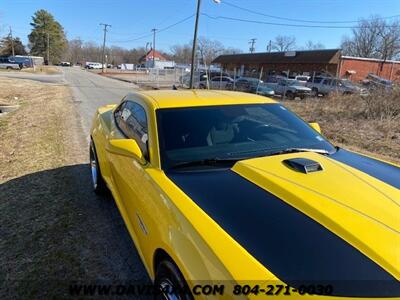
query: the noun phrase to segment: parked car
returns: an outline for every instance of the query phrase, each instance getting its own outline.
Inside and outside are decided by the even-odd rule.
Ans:
[[[14,61],[11,60],[7,57],[0,57],[0,69],[17,70],[18,70],[22,69],[23,65]]]
[[[196,72],[194,75],[194,82],[193,84],[194,88],[201,88],[201,86],[200,85],[205,83],[207,79],[207,75],[210,81],[213,77],[218,77],[222,76],[226,77],[230,77],[229,74],[222,72],[213,71],[209,72],[201,71],[200,72]],[[189,74],[185,74],[185,75],[180,77],[180,83],[183,85],[188,87],[190,84],[190,72]]]
[[[301,84],[301,85],[306,86],[307,83],[310,78],[310,76],[302,75],[298,75],[293,78]]]
[[[288,79],[284,78],[286,79],[281,79],[276,83],[266,83],[270,86],[269,87],[273,89],[276,95],[280,95],[288,98],[289,99],[294,99],[298,96],[301,100],[305,98],[311,94],[311,89],[302,85],[301,83],[296,80],[290,79]]]
[[[332,93],[347,94],[355,94],[357,93],[362,95],[366,95],[367,91],[365,88],[363,89],[355,85],[349,80],[335,78],[329,77],[316,77],[313,79],[311,77],[307,83],[307,87],[311,88],[312,94],[316,96],[320,95],[324,96],[328,95]]]
[[[261,95],[266,96],[274,96],[275,92],[266,84],[263,81],[256,78],[246,77],[240,77],[234,82],[230,83],[227,85],[227,89],[233,89],[237,91],[247,92]]]
[[[24,68],[28,68],[33,66],[33,61],[31,58],[24,56],[9,56],[8,58],[10,62],[15,63],[16,63],[19,65],[21,69]]]
[[[71,63],[69,62],[62,62],[61,61],[60,66],[69,67],[71,66]]]
[[[308,124],[283,106],[268,98],[234,92],[206,92],[200,91],[145,91],[128,94],[119,104],[102,106],[96,111],[90,133],[90,181],[80,183],[91,187],[95,193],[111,192],[132,240],[153,284],[149,292],[158,291],[156,299],[288,299],[329,300],[395,299],[399,297],[399,263],[400,169],[397,165],[337,147],[320,134],[317,124]],[[272,291],[276,297],[266,295],[266,291]]]
[[[228,87],[234,81],[231,77],[227,76],[218,76],[210,79],[208,83],[210,89],[221,89],[225,90],[228,84]],[[199,88],[207,88],[207,80],[204,80],[199,83]]]
[[[388,92],[392,91],[393,87],[393,82],[384,78],[383,78],[372,73],[369,73],[366,78],[362,82],[363,86],[372,91],[376,91],[376,90]]]
[[[87,63],[85,67],[85,68],[90,69],[102,69],[102,64],[100,63]]]

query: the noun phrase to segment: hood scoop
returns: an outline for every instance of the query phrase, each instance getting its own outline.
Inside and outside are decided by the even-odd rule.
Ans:
[[[293,158],[289,159],[283,160],[283,163],[290,168],[296,171],[306,174],[323,170],[322,166],[317,162],[313,160],[304,158]]]

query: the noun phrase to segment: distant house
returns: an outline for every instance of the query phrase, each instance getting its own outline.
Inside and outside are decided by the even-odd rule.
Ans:
[[[140,64],[141,63],[145,63],[153,60],[153,56],[155,61],[167,61],[167,59],[159,52],[155,50],[151,49],[143,56],[139,59]]]
[[[169,61],[159,52],[155,50],[151,49],[152,50],[148,51],[145,55],[140,58],[139,63],[143,65],[147,68],[166,69],[175,67],[175,62],[173,61]],[[153,59],[154,56],[154,61]]]

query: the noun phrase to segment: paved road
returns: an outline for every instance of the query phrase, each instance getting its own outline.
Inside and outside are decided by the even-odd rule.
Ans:
[[[73,93],[74,99],[79,106],[79,111],[81,115],[83,129],[86,136],[88,136],[93,116],[97,108],[100,106],[108,104],[119,103],[122,98],[128,93],[139,88],[133,84],[112,79],[95,74],[76,68],[63,68],[65,81],[71,88]]]
[[[138,88],[137,86],[131,83],[116,80],[101,76],[81,69],[76,67],[70,68],[60,68],[62,74],[53,75],[37,74],[13,71],[7,72],[0,72],[0,77],[18,78],[38,81],[47,83],[64,84],[70,86],[73,94],[74,100],[78,106],[78,110],[81,117],[84,134],[88,137],[93,116],[97,108],[103,105],[117,103],[128,93]]]

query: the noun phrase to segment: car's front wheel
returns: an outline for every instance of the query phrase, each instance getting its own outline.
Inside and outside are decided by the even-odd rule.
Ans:
[[[286,97],[291,100],[294,100],[295,98],[295,94],[293,92],[289,91],[286,92]]]
[[[168,260],[164,260],[158,265],[154,282],[156,290],[158,291],[155,299],[160,300],[193,300],[193,297],[188,286],[181,273],[177,267],[172,261]]]
[[[91,177],[92,185],[93,189],[96,194],[103,194],[106,189],[106,185],[103,179],[100,171],[100,167],[99,167],[97,155],[93,141],[91,141],[90,144],[90,161]]]

